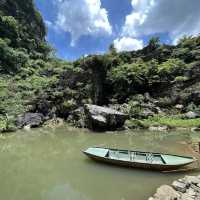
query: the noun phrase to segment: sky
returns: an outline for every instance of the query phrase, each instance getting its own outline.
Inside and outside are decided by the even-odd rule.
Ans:
[[[114,44],[118,52],[137,50],[144,47],[152,36],[160,37],[160,41],[163,43],[172,44],[177,44],[180,38],[184,36],[197,35],[200,33],[200,0],[34,0],[37,7],[42,15],[48,31],[46,38],[49,43],[55,48],[57,56],[60,58],[68,60],[74,60],[82,56],[85,56],[91,54],[101,54],[107,52],[110,44]]]

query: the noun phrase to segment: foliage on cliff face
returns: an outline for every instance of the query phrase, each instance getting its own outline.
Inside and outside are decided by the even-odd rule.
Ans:
[[[12,42],[13,47],[22,47],[28,49],[30,52],[33,44],[35,50],[40,50],[40,47],[41,43],[45,42],[46,29],[41,16],[39,12],[36,10],[32,0],[2,0],[0,4],[1,18],[1,26],[0,37],[7,38],[9,38]],[[13,37],[13,33],[16,37]]]
[[[153,38],[150,40],[148,45],[141,50],[129,52],[116,53],[112,46],[111,50],[106,55],[96,55],[81,59],[78,65],[76,61],[76,66],[81,68],[86,65],[88,69],[92,69],[92,73],[96,80],[93,90],[98,93],[99,89],[103,90],[100,103],[98,104],[104,104],[108,103],[108,99],[115,99],[115,102],[122,103],[128,100],[132,96],[136,94],[143,94],[147,92],[155,96],[159,96],[164,91],[171,90],[172,87],[179,87],[182,85],[188,87],[189,82],[194,83],[200,80],[199,72],[200,60],[200,36],[196,37],[183,37],[176,46],[165,45],[160,43],[158,38]],[[93,101],[98,103],[98,100]],[[170,95],[169,91],[168,95]]]
[[[24,67],[30,63],[27,62],[31,59],[47,59],[49,53],[51,49],[45,40],[46,30],[41,16],[39,12],[35,8],[33,4],[32,0],[3,0],[0,4],[0,73],[6,73],[13,72],[15,73],[20,70],[20,68]]]
[[[67,64],[57,59],[51,57],[52,53],[52,49],[45,40],[46,30],[43,20],[39,12],[35,8],[32,0],[1,0],[0,3],[0,118],[1,124],[6,124],[5,121],[15,117],[19,114],[29,110],[30,108],[30,102],[40,93],[49,87],[53,86],[58,80],[59,73]]]

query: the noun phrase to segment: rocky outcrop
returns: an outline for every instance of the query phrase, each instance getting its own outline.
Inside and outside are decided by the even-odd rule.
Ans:
[[[88,104],[84,104],[84,109],[86,117],[86,126],[90,129],[98,131],[115,130],[119,128],[123,127],[124,124],[126,119],[128,119],[128,117],[127,115],[123,113],[110,108],[93,105]]]
[[[195,200],[200,199],[200,176],[186,176],[183,178],[173,182],[171,186],[165,185],[159,187],[153,197],[150,197],[149,200]]]
[[[26,113],[23,115],[18,117],[16,121],[16,125],[18,128],[22,128],[28,126],[31,128],[35,128],[41,126],[44,122],[44,118],[43,114],[39,113]]]

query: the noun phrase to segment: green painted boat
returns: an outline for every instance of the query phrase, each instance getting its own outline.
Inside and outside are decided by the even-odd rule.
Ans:
[[[196,161],[197,160],[193,157],[189,157],[176,155],[148,152],[136,151],[124,150],[105,148],[96,147],[92,147],[82,152],[85,154],[89,157],[94,160],[122,166],[137,168],[149,169],[152,170],[165,171],[176,170],[192,163]]]

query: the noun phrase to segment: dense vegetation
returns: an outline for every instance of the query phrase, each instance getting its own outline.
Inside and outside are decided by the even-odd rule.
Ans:
[[[40,14],[35,8],[32,0],[4,0],[0,2],[0,130],[7,130],[15,126],[15,121],[18,115],[26,112],[41,113],[45,116],[45,121],[54,117],[60,117],[78,126],[84,126],[81,112],[78,112],[85,103],[91,103],[99,105],[108,105],[129,114],[131,126],[145,126],[151,123],[168,125],[173,124],[175,119],[180,126],[182,123],[187,124],[184,119],[185,115],[188,111],[200,112],[200,36],[193,37],[193,36],[182,38],[176,46],[160,44],[159,38],[152,38],[147,46],[141,50],[129,52],[125,52],[117,53],[113,45],[111,45],[109,51],[103,55],[92,55],[85,57],[79,59],[73,63],[57,59],[54,55],[54,51],[45,40],[46,29]],[[189,126],[200,126],[199,120],[194,119],[191,123],[188,121]]]

